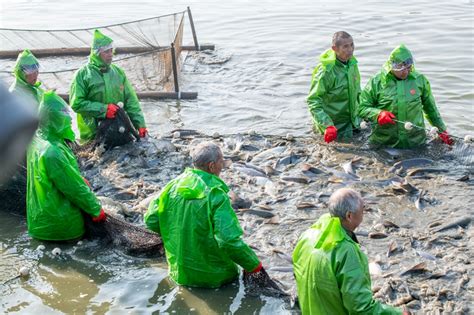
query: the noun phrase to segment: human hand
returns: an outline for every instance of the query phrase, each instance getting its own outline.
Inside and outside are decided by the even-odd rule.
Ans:
[[[116,117],[116,113],[119,108],[116,104],[108,104],[106,114],[106,118],[108,119],[112,119]]]
[[[143,138],[148,135],[148,133],[147,128],[139,128],[139,134],[140,138]]]
[[[454,143],[454,142],[447,132],[447,130],[445,130],[445,131],[439,134],[440,139],[446,144],[449,145],[453,145]]]
[[[392,124],[394,125],[395,123],[396,122],[392,120],[396,118],[394,114],[388,111],[381,111],[378,116],[377,120],[379,125]]]
[[[101,208],[100,213],[97,217],[92,217],[92,221],[96,223],[102,223],[106,221],[107,217],[103,209],[102,210]]]
[[[337,139],[337,128],[334,126],[330,126],[326,128],[324,135],[324,141],[327,143],[329,143]]]

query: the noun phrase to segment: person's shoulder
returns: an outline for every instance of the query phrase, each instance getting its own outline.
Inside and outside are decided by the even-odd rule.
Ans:
[[[125,75],[125,70],[119,66],[115,64],[111,64],[110,67],[110,68],[119,73],[123,75]]]

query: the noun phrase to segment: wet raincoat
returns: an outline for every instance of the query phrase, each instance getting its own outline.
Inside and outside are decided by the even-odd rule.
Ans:
[[[404,45],[400,45],[391,52],[389,60],[385,63],[382,70],[370,79],[362,93],[360,98],[359,113],[361,117],[374,122],[373,132],[370,137],[371,143],[378,144],[399,148],[407,148],[419,146],[424,144],[426,140],[426,134],[424,130],[416,128],[409,130],[404,129],[404,123],[386,124],[381,126],[377,124],[377,117],[382,110],[390,111],[396,116],[397,121],[409,122],[418,127],[425,128],[424,117],[441,132],[445,131],[446,127],[436,106],[429,81],[412,66],[411,71],[407,78],[403,80],[399,80],[391,73],[392,67],[392,62],[402,62],[412,57],[411,53]]]
[[[217,176],[198,169],[186,169],[184,173],[166,185],[158,198],[151,202],[145,217],[145,221],[148,228],[160,234],[163,240],[169,267],[170,277],[177,283],[181,285],[207,287],[217,287],[237,278],[239,274],[237,264],[248,271],[254,270],[259,264],[259,260],[255,254],[241,238],[243,233],[227,194],[229,190],[226,184]]]
[[[81,237],[85,231],[81,209],[94,217],[99,215],[101,206],[97,198],[91,190],[84,182],[81,176],[75,156],[69,147],[65,144],[65,140],[74,140],[74,134],[71,128],[71,118],[67,112],[68,108],[66,103],[54,92],[50,91],[45,93],[40,106],[40,126],[27,153],[27,222],[29,234],[35,238],[45,240],[68,240]]]
[[[301,235],[293,253],[294,274],[296,281],[299,304],[303,314],[402,314],[401,310],[381,303],[373,299],[367,257],[360,249],[359,245],[351,238],[342,226],[339,218],[325,214],[309,229]]]
[[[320,56],[320,62],[314,70],[313,73],[310,91],[307,100],[308,106],[316,129],[323,134],[326,128],[333,125],[338,129],[338,139],[351,138],[353,133],[353,129],[359,127],[359,118],[357,117],[358,105],[358,99],[360,92],[360,76],[357,64],[357,60],[354,56],[345,64],[337,60],[335,52],[331,49],[329,49]]]
[[[99,119],[105,119],[108,104],[116,104],[120,102],[124,103],[124,109],[128,114],[135,128],[137,129],[146,127],[144,117],[136,94],[122,69],[116,65],[104,63],[98,54],[97,49],[111,44],[113,40],[96,30],[94,34],[94,40],[92,46],[88,64],[77,71],[70,87],[70,104],[73,110],[78,114],[77,119],[81,142],[85,143],[91,140],[95,137],[97,125]]]
[[[31,104],[38,108],[44,91],[40,86],[41,82],[37,81],[34,85],[31,84],[26,81],[26,76],[22,68],[24,66],[28,66],[39,65],[39,63],[35,56],[27,49],[20,53],[17,59],[13,72],[15,80],[9,88],[10,92],[14,93]]]

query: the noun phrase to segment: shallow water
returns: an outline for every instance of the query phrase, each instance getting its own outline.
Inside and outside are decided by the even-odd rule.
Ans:
[[[182,10],[189,4],[192,8],[200,43],[214,43],[218,50],[208,56],[203,53],[187,56],[180,79],[182,91],[197,91],[200,97],[194,101],[143,102],[143,106],[152,135],[161,135],[175,128],[191,128],[207,132],[233,133],[254,130],[268,134],[287,134],[304,135],[309,133],[310,121],[305,102],[312,70],[316,64],[317,56],[328,47],[334,31],[344,29],[353,35],[363,84],[380,68],[393,47],[403,42],[413,51],[417,68],[429,78],[441,113],[451,132],[461,136],[474,131],[474,27],[473,1],[401,1],[390,3],[383,1],[367,1],[355,4],[348,1],[314,2],[296,1],[278,4],[268,1],[234,1],[226,3],[215,1],[176,1],[171,4],[152,1],[125,2],[111,1],[83,1],[71,2],[36,0],[30,1],[0,2],[0,27],[42,28],[81,27],[119,22]],[[95,242],[85,242],[82,246],[60,245],[64,254],[60,258],[51,256],[50,251],[58,245],[48,244],[44,255],[35,250],[40,243],[27,237],[25,220],[0,213],[0,282],[14,277],[19,266],[32,266],[32,276],[27,280],[15,279],[0,287],[0,311],[8,313],[129,313],[136,314],[156,312],[181,313],[285,313],[287,306],[280,300],[263,297],[255,298],[244,296],[242,285],[234,284],[216,291],[178,289],[166,277],[166,264],[162,261],[129,257],[116,250],[105,249]],[[472,191],[472,184],[458,187],[441,176],[435,176],[432,187],[424,183],[432,196],[443,193],[439,186],[451,185],[440,207],[429,207],[426,213],[413,212],[412,200],[394,197],[382,206],[389,215],[405,224],[418,220],[415,226],[421,230],[425,223],[455,211],[465,214],[468,210],[455,200],[465,200]],[[306,228],[324,211],[297,211],[293,204],[301,199],[318,200],[306,186],[290,185],[291,199],[288,210],[290,218],[307,220],[280,226],[283,231],[289,226],[294,230],[286,240],[278,239],[279,229],[267,224],[263,227],[246,213],[240,217],[248,241],[252,242],[251,235],[256,235],[255,244],[281,246],[289,253],[298,231]],[[387,240],[364,240],[369,245],[369,256],[385,255]],[[269,250],[261,250],[266,263],[278,266],[284,263]],[[355,151],[329,158],[334,167],[350,158]],[[369,215],[364,227],[368,229],[381,216],[377,212]],[[246,181],[245,177],[233,180],[230,172],[226,180],[237,187]],[[212,61],[231,58],[223,64],[200,63],[199,58]],[[250,186],[248,190],[242,189],[244,194],[255,194],[262,189]],[[169,179],[182,170],[178,162],[178,167],[165,174]],[[186,43],[192,41],[187,27]],[[439,250],[448,252],[449,244]],[[155,183],[158,189],[166,181]],[[323,184],[311,187],[317,191]],[[338,186],[332,183],[328,191]],[[418,262],[411,257],[406,262]]]

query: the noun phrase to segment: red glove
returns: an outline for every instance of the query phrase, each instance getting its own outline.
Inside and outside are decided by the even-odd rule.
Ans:
[[[454,142],[448,134],[446,129],[445,131],[439,134],[440,139],[446,144],[449,145],[453,145],[454,143]]]
[[[395,122],[391,119],[395,119],[396,118],[394,114],[388,111],[381,111],[378,116],[377,120],[379,124],[380,125],[391,124],[395,124]]]
[[[263,262],[259,262],[259,265],[253,270],[247,273],[256,273],[261,272],[259,271],[263,268],[262,263]]]
[[[139,128],[139,134],[140,138],[144,138],[147,134],[148,136],[148,133],[147,128]]]
[[[103,209],[102,210],[101,208],[100,213],[97,217],[93,217],[92,220],[93,222],[97,223],[101,223],[105,222],[107,217]]]
[[[108,119],[112,119],[116,117],[116,113],[119,108],[117,105],[113,104],[108,104],[107,108],[106,117]]]
[[[92,187],[88,180],[87,179],[83,177],[83,180],[88,187],[92,189]]]
[[[334,126],[330,126],[326,128],[324,135],[324,141],[327,143],[329,143],[337,139],[337,128]]]

